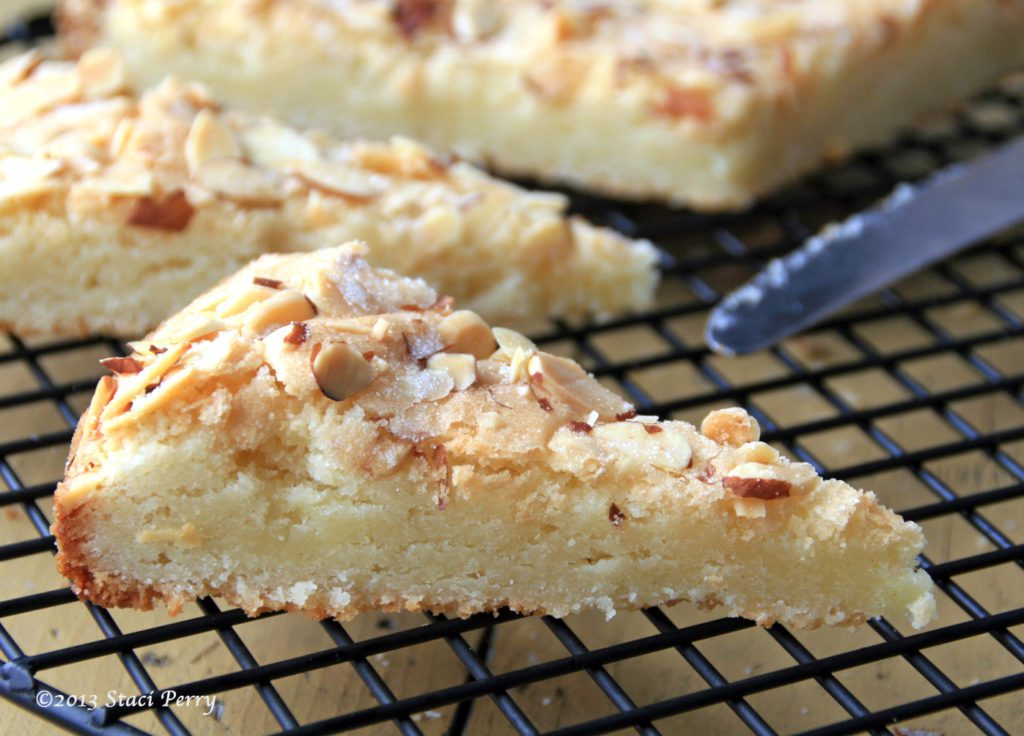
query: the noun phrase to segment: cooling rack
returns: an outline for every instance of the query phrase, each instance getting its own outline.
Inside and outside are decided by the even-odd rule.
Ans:
[[[919,633],[879,618],[855,632],[769,630],[681,605],[621,615],[617,619],[483,616],[462,620],[430,615],[364,616],[347,625],[272,615],[254,620],[205,598],[176,620],[162,614],[110,611],[79,602],[53,570],[50,500],[71,433],[98,377],[97,357],[125,351],[112,339],[37,342],[0,334],[0,695],[42,719],[79,733],[330,733],[343,731],[468,734],[735,733],[1024,734],[1024,328],[1024,231],[1009,232],[893,287],[773,350],[728,360],[710,354],[700,338],[708,308],[768,259],[788,250],[824,223],[862,208],[895,186],[1024,132],[1024,76],[979,97],[961,113],[935,119],[893,145],[819,174],[744,215],[715,217],[573,195],[576,211],[633,236],[650,238],[663,248],[664,286],[655,309],[600,325],[560,323],[541,328],[535,339],[551,350],[572,355],[647,412],[696,421],[712,407],[743,404],[759,419],[766,440],[831,476],[876,489],[883,500],[923,526],[931,543],[920,561],[938,585],[940,620]],[[11,31],[4,41],[34,41],[51,30],[43,20]],[[210,708],[162,701],[168,693],[215,698]],[[100,707],[84,707],[88,685]],[[107,707],[107,691],[124,698]]]

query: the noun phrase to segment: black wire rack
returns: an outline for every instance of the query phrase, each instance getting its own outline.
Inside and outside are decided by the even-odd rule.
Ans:
[[[665,284],[657,308],[606,324],[554,324],[535,338],[550,349],[572,354],[647,412],[694,420],[718,405],[744,405],[759,419],[766,439],[823,473],[878,490],[883,500],[923,526],[932,543],[920,561],[938,586],[940,621],[918,633],[879,618],[856,631],[791,631],[679,608],[650,609],[614,619],[482,616],[462,620],[433,615],[365,616],[347,625],[271,615],[254,620],[205,598],[178,620],[81,604],[51,568],[50,501],[73,428],[99,376],[95,357],[124,353],[124,346],[106,338],[40,343],[0,334],[0,612],[0,696],[50,722],[79,733],[328,733],[364,729],[375,732],[556,734],[564,736],[618,732],[800,734],[1024,733],[1024,330],[1024,232],[1009,232],[876,295],[804,335],[762,354],[732,360],[711,355],[700,337],[709,307],[773,256],[786,252],[826,222],[856,211],[905,182],[1024,132],[1024,78],[1011,78],[961,111],[935,120],[885,150],[872,152],[815,176],[744,215],[715,217],[573,195],[578,212],[633,236],[650,238],[662,247]],[[161,697],[168,693],[218,698],[208,714]],[[45,20],[15,28],[4,41],[33,41],[50,30]],[[153,695],[153,702],[105,703],[107,690],[128,696]],[[170,665],[167,646],[188,662],[180,672]],[[86,685],[99,692],[98,708],[87,702]],[[220,663],[203,671],[204,657]]]

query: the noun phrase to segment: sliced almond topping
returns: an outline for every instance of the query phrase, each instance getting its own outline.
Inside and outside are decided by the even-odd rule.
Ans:
[[[499,349],[510,361],[518,348],[525,353],[529,354],[537,351],[537,346],[530,340],[516,331],[505,328],[495,327],[492,332]]]
[[[94,48],[82,55],[77,66],[77,70],[85,96],[91,98],[105,98],[127,90],[129,81],[125,64],[120,55],[113,50],[100,48]]]
[[[283,341],[288,344],[295,345],[302,345],[308,338],[309,332],[309,328],[307,324],[303,322],[293,322],[290,331],[283,337]]]
[[[60,505],[66,509],[73,509],[77,507],[84,501],[97,489],[101,486],[106,478],[103,472],[97,470],[90,472],[78,474],[64,481],[59,498]]]
[[[586,372],[574,361],[541,352],[534,355],[529,359],[526,370],[531,377],[538,374],[543,378],[540,382],[535,382],[535,390],[540,394],[546,395],[553,401],[566,404],[577,414],[585,417],[595,410],[601,418],[609,420],[629,409],[629,405],[618,396],[607,389]]]
[[[720,444],[735,447],[758,440],[760,435],[760,428],[756,419],[740,408],[730,408],[711,412],[706,416],[701,425],[702,434]]]
[[[571,244],[571,237],[568,222],[560,217],[549,217],[541,220],[528,227],[523,234],[521,243],[526,252],[530,253],[537,257],[552,257],[562,251]]]
[[[101,421],[106,422],[119,414],[137,397],[145,392],[147,386],[157,382],[181,357],[189,348],[189,343],[180,343],[170,348],[164,353],[156,357],[154,361],[140,372],[129,378],[123,378],[118,381],[117,391],[100,415]]]
[[[65,162],[57,159],[39,157],[12,155],[6,155],[0,161],[0,176],[4,181],[19,180],[35,181],[49,178],[57,174],[64,168]]]
[[[452,28],[458,38],[464,41],[474,41],[482,39],[496,32],[501,24],[502,17],[499,3],[495,0],[457,0],[452,12]]]
[[[476,360],[472,354],[450,353],[438,353],[428,358],[427,369],[443,371],[449,374],[453,380],[456,390],[464,390],[470,387],[476,380]]]
[[[544,377],[538,373],[531,376],[528,372],[528,366],[531,355],[518,346],[513,353],[510,363],[510,378],[513,383],[526,382],[540,383]],[[550,405],[545,397],[544,401],[550,409]]]
[[[253,283],[240,289],[229,296],[216,307],[217,317],[226,318],[242,313],[255,303],[263,301],[275,295],[277,290],[268,286]]]
[[[131,357],[112,357],[99,360],[100,365],[116,374],[130,374],[139,373],[143,368],[143,364]]]
[[[628,422],[621,422],[602,425],[594,428],[592,434],[598,439],[624,446],[620,462],[627,464],[638,463],[642,465],[648,464],[670,472],[678,473],[688,468],[692,459],[692,450],[684,434],[673,426],[667,425],[668,429],[651,435],[647,430],[648,425]]]
[[[377,319],[373,326],[370,334],[373,339],[377,341],[383,341],[386,337],[390,328],[390,323],[382,317]]]
[[[112,197],[146,197],[152,195],[154,187],[152,174],[140,165],[126,162],[118,162],[97,176],[84,179],[73,185],[73,192],[79,195],[94,196],[103,198]]]
[[[76,100],[81,92],[79,80],[72,67],[56,62],[48,62],[40,67],[33,76],[32,84],[16,85],[8,89],[5,94],[4,105],[0,107],[0,125],[11,125],[50,110],[59,105]]]
[[[137,123],[134,119],[125,117],[121,119],[114,131],[110,141],[109,148],[111,156],[116,157],[120,156],[127,148],[131,138],[136,128]]]
[[[159,336],[161,340],[174,344],[194,342],[214,335],[223,330],[226,325],[219,320],[209,318],[203,315],[193,315],[188,318],[176,323],[168,330],[162,331]]]
[[[303,322],[316,316],[316,309],[305,295],[295,290],[277,291],[271,290],[274,295],[257,303],[246,311],[243,325],[246,330],[252,333],[260,333],[271,328],[275,328],[290,322]],[[267,288],[253,285],[253,288]]]
[[[675,120],[692,119],[704,124],[713,119],[715,112],[714,102],[709,91],[704,89],[670,86],[664,93],[661,99],[654,105],[653,110],[656,115]]]
[[[295,169],[295,174],[309,185],[325,193],[360,200],[370,199],[383,193],[387,187],[387,182],[376,175],[360,170],[347,167],[339,163],[314,161],[305,163]]]
[[[393,13],[394,20],[401,34],[408,39],[413,39],[422,27],[432,22],[440,7],[438,0],[397,0]]]
[[[733,499],[733,509],[737,516],[745,518],[763,518],[767,515],[765,501],[759,498],[751,497],[739,497]]]
[[[634,410],[633,417],[628,421],[644,424],[653,424],[659,422],[659,417],[655,415],[640,415],[635,413]]]
[[[286,171],[312,161],[317,161],[320,157],[318,147],[307,138],[291,128],[269,121],[263,121],[244,129],[241,134],[245,154],[256,166],[282,171]]]
[[[131,411],[108,420],[105,424],[105,430],[112,431],[123,425],[135,422],[144,417],[166,406],[172,401],[180,397],[188,388],[194,384],[195,372],[192,367],[186,367],[164,377],[155,389],[137,398],[132,405]]]
[[[315,379],[324,395],[335,401],[343,401],[369,386],[374,378],[374,369],[360,354],[344,343],[331,343],[319,350],[312,362],[312,368]]]
[[[402,136],[393,136],[389,142],[360,142],[351,148],[350,153],[353,161],[362,168],[391,176],[400,176],[421,179],[431,179],[443,175],[447,170],[449,163],[441,159],[429,149],[417,142]]]
[[[757,442],[749,442],[739,447],[735,455],[739,463],[757,463],[767,465],[775,464],[779,459],[779,454],[777,450],[771,446],[758,440]]]
[[[202,535],[190,521],[179,528],[157,528],[140,530],[135,536],[135,541],[141,544],[164,543],[172,543],[188,548],[194,548],[202,545]]]
[[[448,315],[441,320],[438,326],[438,331],[447,351],[455,353],[464,353],[469,354],[480,360],[487,358],[494,352],[496,345],[495,339],[487,323],[477,313],[467,310],[458,310]]]
[[[44,60],[43,55],[36,49],[32,49],[5,62],[0,66],[0,84],[15,85],[27,79],[32,73]]]
[[[253,283],[257,285],[268,287],[276,290],[282,288],[283,282],[279,280],[275,279],[257,276],[253,278]]]
[[[95,392],[85,413],[75,429],[71,443],[69,455],[65,467],[65,472],[73,465],[79,446],[83,438],[89,437],[95,428],[101,413],[114,394],[118,385],[117,380],[110,376],[103,376],[99,381]]]
[[[742,498],[748,497],[765,500],[769,500],[789,496],[792,487],[790,483],[781,479],[758,477],[741,477],[734,475],[723,478],[723,485],[736,495]]]
[[[437,248],[452,244],[458,239],[462,228],[462,220],[451,207],[432,206],[417,219],[413,229],[413,237],[415,242],[422,245]]]
[[[64,186],[61,180],[55,177],[64,167],[64,161],[51,159],[16,156],[7,156],[0,160],[0,202],[9,201],[15,202],[56,192]]]
[[[190,223],[195,210],[189,202],[186,194],[180,189],[159,200],[149,197],[144,197],[136,201],[128,217],[128,224],[135,226],[171,232],[180,232],[186,229]]]
[[[233,132],[216,114],[207,109],[203,109],[196,116],[192,123],[185,145],[185,156],[190,174],[195,177],[202,164],[215,159],[235,159],[241,157],[242,152]]]
[[[815,490],[822,482],[812,466],[806,463],[791,463],[776,459],[769,464],[756,461],[741,462],[725,474],[723,484],[741,496],[752,496],[760,498],[773,498],[787,496],[802,496]],[[769,447],[772,453],[778,454]]]
[[[279,204],[284,198],[283,191],[276,177],[267,171],[250,166],[238,159],[226,158],[215,158],[204,161],[195,172],[195,179],[202,186],[213,192],[243,205],[256,206],[270,206]]]

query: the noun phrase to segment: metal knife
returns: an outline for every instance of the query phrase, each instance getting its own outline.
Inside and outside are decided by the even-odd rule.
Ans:
[[[784,338],[818,322],[852,302],[1007,227],[1024,220],[1024,138],[1019,138],[967,163],[949,166],[916,185],[902,184],[881,203],[838,224],[828,226],[789,255],[773,260],[747,284],[727,296],[711,312],[704,335],[711,350],[728,355],[749,352],[771,346]]]

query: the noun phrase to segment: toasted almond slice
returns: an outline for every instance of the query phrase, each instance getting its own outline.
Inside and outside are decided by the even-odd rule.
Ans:
[[[438,331],[447,351],[455,353],[464,353],[469,354],[480,360],[486,359],[494,352],[496,345],[495,338],[486,322],[479,315],[469,310],[458,310],[444,317],[438,325]]]
[[[141,197],[150,196],[153,192],[153,179],[152,174],[140,165],[126,162],[118,162],[100,174],[96,176],[83,179],[73,185],[72,192],[79,195],[106,197]]]
[[[370,199],[383,193],[386,189],[386,182],[377,175],[331,162],[311,161],[296,167],[295,174],[309,185],[326,193],[356,199]]]
[[[521,334],[513,330],[500,327],[495,327],[492,332],[499,349],[506,359],[511,360],[517,349],[521,350],[525,353],[529,354],[537,352],[537,346],[530,340]]]
[[[61,160],[41,157],[8,155],[0,159],[0,178],[6,181],[32,182],[48,178],[57,174],[64,168],[65,162]]]
[[[271,206],[279,204],[284,198],[283,191],[277,179],[271,172],[250,166],[240,160],[228,158],[212,158],[199,165],[195,175],[197,183],[215,193],[240,204],[252,206]]]
[[[316,316],[316,309],[306,296],[300,292],[292,290],[275,291],[273,295],[249,308],[245,313],[243,325],[246,330],[251,333],[261,333],[269,329],[279,327],[290,322],[302,322]]]
[[[100,416],[100,421],[104,423],[121,413],[136,397],[144,393],[147,386],[157,382],[181,357],[190,347],[190,343],[181,343],[171,347],[165,352],[157,356],[155,360],[140,372],[130,378],[124,377],[118,380],[116,393],[108,403]]]
[[[758,498],[733,498],[733,508],[735,513],[738,517],[749,518],[765,518],[767,507],[765,501]]]
[[[345,343],[331,343],[319,350],[312,362],[312,370],[316,381],[324,395],[335,401],[342,401],[354,395],[369,386],[374,378],[374,369],[365,358]]]
[[[427,369],[443,371],[449,374],[453,380],[456,390],[464,390],[470,387],[476,380],[476,360],[473,355],[461,353],[438,353],[428,358]]]
[[[314,143],[295,130],[271,121],[263,121],[242,129],[241,138],[245,154],[256,166],[281,171],[288,171],[300,166],[320,159],[319,150]]]
[[[98,470],[87,473],[79,474],[66,480],[63,485],[63,490],[60,497],[60,502],[63,507],[70,510],[75,508],[88,498],[91,493],[101,486],[105,478],[104,474]]]
[[[113,132],[109,145],[110,156],[119,157],[127,148],[131,138],[135,131],[138,123],[132,118],[125,117],[120,120]]]
[[[383,341],[387,336],[390,329],[390,325],[389,321],[382,317],[376,320],[371,330],[371,336],[374,340]]]
[[[17,202],[58,191],[64,187],[64,183],[54,176],[63,169],[65,162],[51,159],[19,156],[7,156],[0,160],[0,202]]]
[[[194,382],[195,372],[192,367],[185,367],[164,378],[152,392],[136,399],[131,411],[112,418],[105,422],[104,427],[106,431],[114,431],[121,426],[136,422],[140,419],[164,407],[185,392],[189,385]]]
[[[185,145],[185,157],[190,174],[195,177],[201,165],[208,161],[225,158],[241,158],[242,152],[233,132],[220,118],[217,114],[207,109],[203,109],[196,116],[192,123]]]
[[[77,72],[80,79],[84,95],[92,99],[109,97],[127,90],[129,81],[126,67],[122,58],[118,53],[110,49],[94,48],[83,54],[77,66]]]
[[[710,412],[701,423],[701,433],[720,444],[735,447],[739,447],[745,443],[756,441],[760,438],[760,428],[756,419],[740,408],[729,408]]]
[[[500,4],[495,0],[457,0],[452,11],[452,28],[457,38],[464,41],[475,41],[480,40],[496,32],[501,24],[502,18]]]
[[[431,207],[418,218],[413,227],[413,238],[415,243],[434,248],[440,248],[454,243],[458,238],[462,229],[462,220],[453,208],[437,205]]]
[[[216,306],[215,314],[221,318],[227,318],[242,313],[255,303],[268,299],[276,294],[278,290],[262,285],[250,284],[232,294],[226,299]]]
[[[399,176],[420,179],[431,179],[443,175],[448,165],[429,150],[417,143],[401,136],[395,136],[388,142],[370,142],[362,141],[352,146],[348,153],[354,163],[362,168],[390,176]]]
[[[32,73],[44,60],[43,55],[35,48],[28,51],[0,64],[0,84],[9,85],[15,85],[27,79]]]
[[[173,344],[194,342],[222,331],[226,326],[222,321],[209,318],[203,315],[195,315],[176,324],[174,328],[166,332],[162,331],[158,334],[160,341]]]
[[[176,190],[161,199],[155,199],[151,197],[142,197],[136,201],[128,217],[128,223],[131,225],[170,232],[180,232],[186,229],[192,220],[195,210],[184,191]]]
[[[100,414],[113,396],[117,387],[117,381],[113,376],[105,375],[101,379],[86,411],[76,427],[71,443],[70,450],[65,467],[66,472],[74,462],[81,440],[90,436],[98,423]]]
[[[632,407],[615,394],[596,382],[575,362],[549,354],[541,352],[531,356],[527,366],[527,371],[536,391],[550,400],[568,404],[572,410],[582,416],[587,416],[593,411],[597,412],[602,419],[611,420],[620,414],[627,412]],[[642,432],[644,425],[627,422],[611,426],[633,426]]]
[[[598,426],[593,429],[593,436],[603,441],[624,445],[628,450],[619,454],[621,463],[637,462],[654,466],[670,472],[678,473],[689,467],[692,456],[692,451],[688,441],[681,431],[670,425],[666,425],[658,432],[652,434],[648,430],[650,426],[631,422],[616,422]]]

